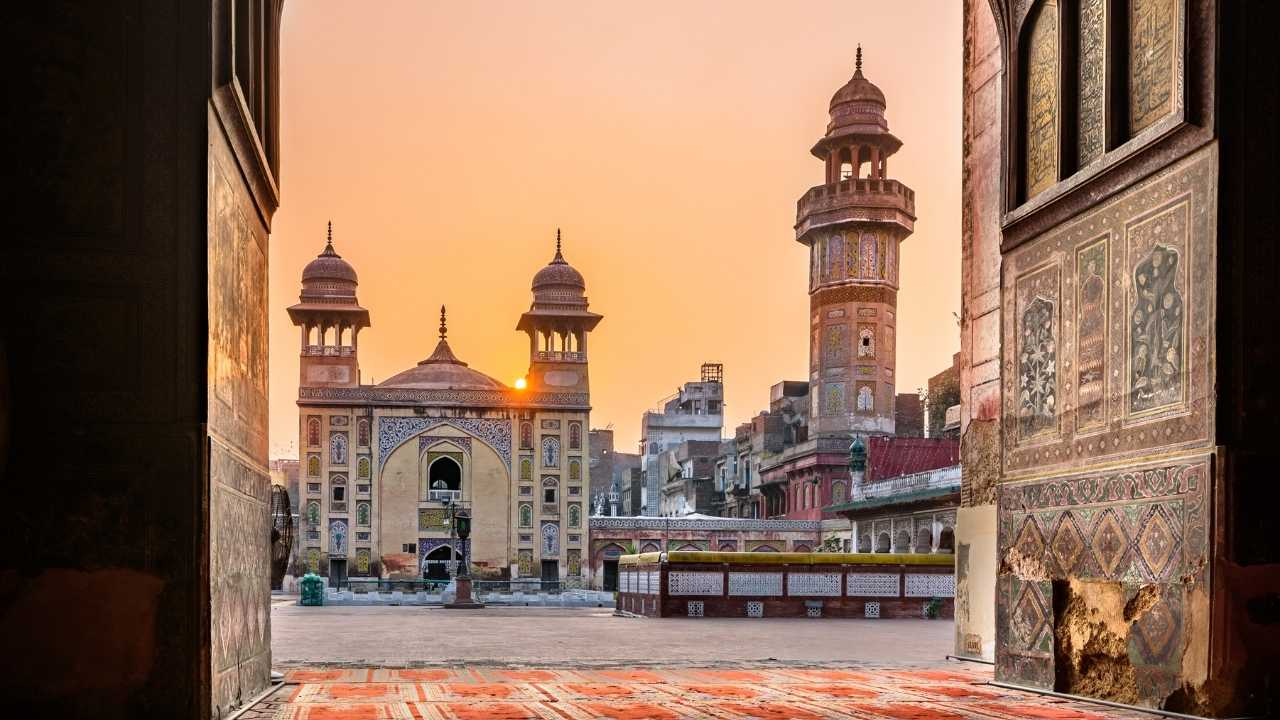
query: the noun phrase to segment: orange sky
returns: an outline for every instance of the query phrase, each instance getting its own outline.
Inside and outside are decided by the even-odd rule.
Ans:
[[[299,333],[283,310],[297,299],[302,267],[323,248],[326,220],[333,219],[336,249],[359,271],[359,297],[374,323],[359,338],[363,382],[380,381],[428,356],[434,345],[439,305],[448,304],[451,347],[470,366],[509,384],[527,369],[528,340],[513,327],[530,302],[530,277],[552,257],[555,227],[563,227],[566,259],[584,274],[592,310],[606,316],[589,341],[594,428],[613,424],[620,450],[635,451],[641,412],[696,375],[704,360],[725,363],[726,433],[766,406],[771,383],[807,377],[807,249],[794,241],[795,200],[823,177],[823,164],[807,151],[825,130],[829,97],[852,75],[855,44],[864,45],[864,73],[887,95],[889,127],[905,144],[889,164],[890,175],[916,189],[917,231],[903,244],[898,326],[898,392],[911,391],[946,366],[958,348],[960,189],[961,3],[950,0],[878,2],[550,2],[351,2],[300,0],[285,3],[282,44],[282,196],[271,239],[271,456],[295,456]]]

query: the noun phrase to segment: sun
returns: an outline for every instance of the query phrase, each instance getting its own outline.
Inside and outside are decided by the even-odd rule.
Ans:
[[[521,390],[525,389],[527,386],[527,382],[524,377],[520,377],[515,380],[514,385],[515,388]]]

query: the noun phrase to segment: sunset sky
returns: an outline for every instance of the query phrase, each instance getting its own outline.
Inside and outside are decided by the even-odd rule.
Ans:
[[[271,456],[296,457],[299,334],[284,310],[297,300],[302,267],[323,248],[326,221],[333,219],[335,247],[359,272],[359,298],[373,322],[359,337],[363,383],[379,382],[425,358],[434,347],[439,305],[448,305],[450,346],[469,366],[510,384],[528,368],[528,339],[514,325],[530,302],[530,279],[552,257],[556,227],[563,228],[565,258],[585,275],[591,308],[605,317],[589,340],[593,427],[614,426],[619,450],[635,452],[641,413],[696,376],[704,360],[725,365],[726,434],[767,405],[770,384],[807,377],[807,249],[794,241],[795,200],[823,179],[823,164],[808,152],[825,129],[829,99],[852,73],[856,43],[864,47],[864,74],[887,95],[889,126],[905,145],[889,162],[890,175],[916,190],[917,230],[903,245],[898,324],[898,392],[912,391],[949,364],[959,342],[961,66],[961,3],[952,0],[792,2],[700,1],[658,2],[353,2],[298,0],[285,3],[282,40],[281,203],[271,236]]]

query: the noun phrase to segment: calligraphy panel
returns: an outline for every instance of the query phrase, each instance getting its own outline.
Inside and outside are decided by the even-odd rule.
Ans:
[[[1026,114],[1024,124],[1026,156],[1025,167],[1025,194],[1028,200],[1057,182],[1059,171],[1058,164],[1060,49],[1057,0],[1044,0],[1038,8],[1027,36],[1026,69]]]
[[[1134,136],[1173,111],[1175,78],[1177,71],[1177,48],[1178,15],[1177,0],[1130,0],[1129,72],[1129,134]]]
[[[1107,77],[1107,39],[1106,0],[1081,0],[1079,8],[1078,127],[1078,164],[1082,167],[1104,155],[1106,138],[1105,124]]]

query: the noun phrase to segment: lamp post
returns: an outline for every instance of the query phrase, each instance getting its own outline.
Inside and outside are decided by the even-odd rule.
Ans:
[[[475,609],[484,608],[483,604],[474,599],[472,591],[472,580],[465,551],[461,556],[461,561],[454,578],[456,590],[454,602],[445,604],[445,608],[456,609]],[[455,537],[463,541],[464,547],[469,538],[471,530],[471,517],[469,509],[462,507],[460,502],[448,505],[448,515],[450,522],[451,559],[456,554]]]

